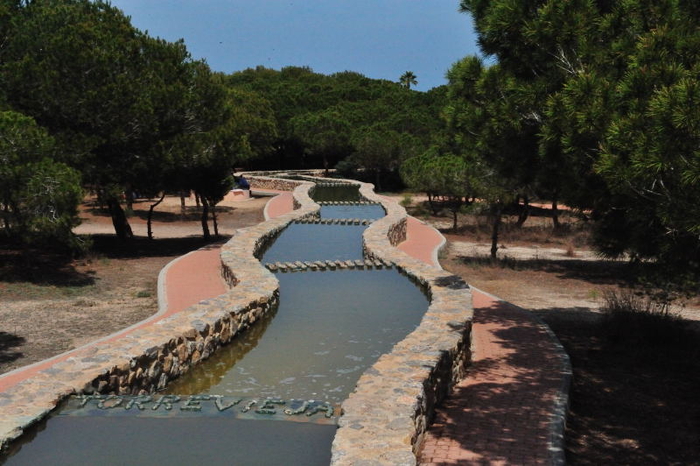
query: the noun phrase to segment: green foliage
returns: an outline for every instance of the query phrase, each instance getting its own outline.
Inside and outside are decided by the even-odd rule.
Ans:
[[[450,103],[446,111],[456,142],[477,152],[484,164],[492,170],[500,185],[562,201],[573,207],[592,210],[597,247],[608,256],[628,255],[637,260],[652,259],[663,272],[655,276],[675,276],[678,269],[700,278],[700,213],[697,201],[700,196],[700,161],[697,104],[700,97],[700,31],[697,27],[700,11],[695,2],[670,0],[650,1],[536,0],[461,0],[461,10],[472,13],[483,52],[496,57],[499,63],[485,69],[475,57],[458,62],[450,72]]]
[[[232,88],[244,88],[257,92],[270,102],[278,124],[279,136],[274,154],[270,153],[263,162],[255,163],[258,167],[283,168],[295,168],[324,165],[330,167],[356,152],[355,143],[364,139],[361,134],[375,132],[401,135],[401,146],[405,148],[403,157],[412,153],[419,153],[429,146],[434,135],[441,131],[442,123],[439,117],[446,95],[445,87],[432,90],[426,93],[414,92],[389,81],[370,79],[358,73],[347,71],[327,76],[316,73],[306,67],[286,67],[279,71],[259,67],[231,74],[226,82]],[[374,177],[378,171],[374,161],[365,167],[368,157],[356,154],[342,166],[364,168]],[[380,169],[382,179],[394,171],[395,159],[391,157],[391,162]]]
[[[80,244],[71,231],[78,223],[77,207],[82,198],[79,173],[64,164],[53,161],[54,141],[43,128],[37,126],[33,119],[12,111],[0,112],[0,206],[5,236],[30,244],[47,246],[52,244],[65,247],[74,248]]]
[[[222,76],[213,74],[205,62],[193,61],[182,41],[170,42],[153,38],[133,27],[128,17],[107,2],[83,0],[47,0],[32,2],[4,2],[0,8],[0,31],[5,39],[0,47],[0,78],[8,106],[32,117],[52,134],[57,142],[56,158],[80,171],[85,185],[98,192],[109,208],[116,233],[123,238],[133,236],[120,202],[122,195],[136,190],[154,196],[166,190],[196,189],[212,202],[222,197],[235,164],[271,151],[277,130],[269,103],[254,92],[226,89]]]
[[[400,84],[407,89],[410,89],[412,85],[417,85],[418,81],[417,82],[417,77],[415,75],[412,71],[406,71],[406,72],[402,74],[399,80]]]

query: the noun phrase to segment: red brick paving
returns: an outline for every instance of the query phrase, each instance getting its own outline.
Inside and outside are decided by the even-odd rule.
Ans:
[[[466,378],[456,386],[453,393],[437,411],[436,417],[426,436],[419,460],[422,465],[534,465],[555,463],[561,456],[550,454],[552,429],[565,370],[557,344],[532,314],[480,291],[472,288],[474,315],[472,331],[472,363]],[[434,263],[425,253],[415,254],[424,245],[436,245],[439,233],[432,228],[417,221],[409,221],[406,241],[398,248],[428,263]]]
[[[509,464],[551,464],[548,451],[554,405],[562,383],[562,363],[555,344],[545,330],[529,313],[477,290],[472,290],[475,310],[472,334],[473,342],[473,361],[467,377],[456,387],[454,392],[438,411],[435,421],[427,435],[419,460],[423,465],[486,464],[490,465]],[[150,319],[133,328],[147,325],[199,301],[222,293],[225,288],[219,277],[218,247],[211,247],[189,254],[171,265],[167,271],[166,287],[168,311],[157,319]],[[407,240],[398,247],[405,252],[432,265],[436,262],[434,251],[443,242],[440,233],[415,219],[408,219]],[[0,379],[0,391],[69,356],[65,354],[24,370],[16,371]],[[271,199],[266,211],[269,219],[293,209],[291,192]],[[114,339],[126,334],[131,328],[107,338]]]

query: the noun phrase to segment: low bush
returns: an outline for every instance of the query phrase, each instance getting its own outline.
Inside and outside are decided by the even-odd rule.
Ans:
[[[689,327],[688,322],[675,313],[670,302],[666,301],[657,301],[647,296],[628,291],[622,291],[605,293],[605,303],[602,309],[604,316],[601,322],[604,334],[610,343],[621,345],[634,345],[640,347],[684,347],[692,345],[695,339],[693,332]]]

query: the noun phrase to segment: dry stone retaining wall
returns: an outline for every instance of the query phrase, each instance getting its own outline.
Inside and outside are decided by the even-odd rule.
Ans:
[[[364,247],[368,256],[390,262],[427,289],[432,302],[419,327],[395,346],[390,353],[381,356],[377,362],[361,376],[354,391],[342,405],[342,414],[333,444],[332,465],[414,465],[426,431],[434,416],[434,409],[464,375],[466,365],[471,355],[471,326],[473,314],[470,289],[462,279],[411,257],[393,247],[406,238],[406,214],[404,209],[395,203],[383,199],[374,193],[371,185],[362,184],[360,190],[365,199],[381,201],[388,215],[374,222],[363,234]]]
[[[0,394],[0,447],[21,434],[22,430],[45,416],[64,398],[73,393],[151,393],[189,369],[256,321],[277,303],[279,285],[273,274],[263,267],[254,255],[293,220],[318,216],[319,207],[309,198],[310,183],[249,174],[252,187],[271,189],[294,189],[296,211],[238,232],[221,250],[222,273],[232,290],[224,295],[201,302],[176,315],[164,319],[145,329],[137,329],[122,337],[77,352],[69,358]],[[371,185],[361,184],[361,194],[368,200],[380,202],[387,212],[387,216],[374,222],[364,233],[364,248],[370,258],[392,264],[428,290],[431,304],[419,327],[380,359],[362,375],[355,390],[342,406],[343,413],[333,445],[332,465],[369,464],[416,464],[415,453],[434,414],[434,406],[441,401],[463,373],[470,354],[470,337],[472,313],[471,298],[467,285],[457,277],[412,258],[393,247],[406,238],[406,214],[403,208],[374,194]]]
[[[278,281],[255,257],[255,253],[290,222],[300,218],[317,215],[319,208],[307,195],[312,183],[296,182],[294,195],[301,208],[280,217],[246,229],[240,229],[222,249],[222,272],[228,284],[236,287],[221,296],[200,302],[182,312],[166,318],[147,327],[134,330],[125,335],[76,351],[66,360],[55,364],[0,394],[0,449],[19,436],[28,427],[44,417],[69,395],[79,393],[122,394],[152,393],[212,354],[216,349],[250,326],[277,304],[279,286]]]

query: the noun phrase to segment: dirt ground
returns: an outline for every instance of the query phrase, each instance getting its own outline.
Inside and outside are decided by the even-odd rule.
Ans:
[[[458,231],[452,231],[451,218],[426,215],[423,219],[442,231],[449,241],[440,257],[443,267],[461,276],[471,285],[536,313],[552,328],[570,356],[574,372],[570,396],[570,409],[566,433],[566,454],[568,464],[700,464],[700,402],[697,397],[700,390],[700,344],[699,340],[700,307],[697,297],[673,311],[690,322],[690,343],[665,345],[641,341],[614,343],[609,336],[608,325],[600,311],[606,292],[629,289],[631,281],[625,261],[604,261],[587,247],[586,233],[579,228],[574,217],[562,219],[571,223],[562,234],[553,235],[550,217],[529,218],[522,230],[513,227],[514,218],[508,219],[499,246],[499,263],[494,263],[489,259],[490,236],[481,219],[460,217]],[[425,213],[425,209],[417,209],[418,214]]]
[[[410,211],[444,232],[450,243],[440,256],[443,267],[461,276],[473,286],[537,313],[549,324],[570,354],[574,370],[570,414],[567,429],[567,461],[573,464],[700,464],[700,354],[696,345],[689,348],[668,348],[645,345],[612,346],[606,339],[599,309],[606,291],[625,289],[630,284],[624,261],[616,262],[602,260],[588,249],[586,229],[576,218],[564,216],[564,233],[552,234],[551,221],[543,210],[527,221],[523,229],[515,229],[506,221],[500,245],[497,265],[488,260],[489,234],[483,218],[461,215],[457,231],[451,231],[451,216],[431,216],[415,197]],[[172,197],[157,208],[154,225],[155,241],[146,240],[145,219],[149,202],[136,203],[130,221],[137,238],[126,245],[115,239],[109,217],[96,205],[87,202],[82,211],[83,224],[76,230],[82,234],[93,234],[93,251],[88,257],[66,262],[50,255],[21,254],[14,251],[1,251],[0,277],[0,373],[50,357],[142,320],[156,311],[156,286],[158,271],[172,259],[203,245],[198,210],[189,199],[183,216],[179,198]],[[262,221],[265,198],[241,202],[223,202],[219,211],[220,229],[224,238],[236,229]],[[700,322],[700,305],[697,299],[678,311],[687,319]]]
[[[1,250],[0,275],[0,374],[69,350],[143,320],[157,311],[157,279],[160,270],[173,259],[204,245],[198,210],[193,200],[186,200],[186,212],[182,215],[179,197],[169,197],[155,210],[153,228],[155,240],[146,239],[146,215],[151,201],[136,202],[129,220],[136,237],[127,243],[117,240],[114,235],[110,217],[90,198],[82,207],[80,215],[83,223],[75,230],[81,234],[92,234],[93,250],[84,258],[67,261],[59,256],[43,253]],[[237,202],[224,201],[218,206],[220,240],[226,239],[238,228],[253,225],[263,220],[263,210],[267,197]]]

